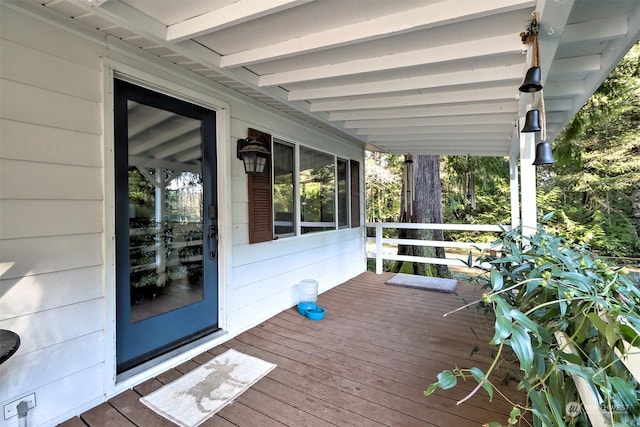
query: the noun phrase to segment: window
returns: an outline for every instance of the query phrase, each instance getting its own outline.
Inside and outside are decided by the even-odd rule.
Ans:
[[[339,229],[348,227],[348,220],[349,216],[348,207],[348,180],[347,182],[348,165],[347,161],[343,159],[337,159],[337,186],[338,224]]]
[[[335,157],[306,147],[300,147],[300,170],[299,174],[300,190],[300,200],[301,210],[300,214],[302,234],[335,229]]]
[[[250,129],[249,136],[255,138],[261,134],[266,141],[272,141],[271,159],[264,173],[249,175],[249,242],[254,243],[303,234],[360,226],[360,174],[358,161],[338,158],[334,155],[283,141],[266,134]]]
[[[274,234],[279,237],[295,235],[295,206],[294,191],[295,187],[294,164],[294,146],[280,141],[274,140],[273,147],[273,199],[274,221]]]

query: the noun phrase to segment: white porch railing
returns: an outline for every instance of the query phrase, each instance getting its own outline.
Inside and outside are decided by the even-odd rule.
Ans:
[[[388,238],[383,238],[383,229],[410,229],[433,230],[466,231],[492,232],[499,233],[510,230],[512,226],[506,225],[483,225],[461,224],[435,224],[413,223],[392,223],[370,222],[365,225],[370,228],[375,228],[375,237],[368,237],[366,242],[375,242],[375,252],[371,252],[367,251],[367,258],[376,258],[376,274],[382,274],[383,270],[383,260],[405,261],[444,265],[461,266],[467,265],[464,261],[456,258],[445,258],[423,257],[385,253],[383,250],[384,244],[401,245],[406,245],[463,249],[488,249],[493,247],[491,243],[462,242],[408,239]]]

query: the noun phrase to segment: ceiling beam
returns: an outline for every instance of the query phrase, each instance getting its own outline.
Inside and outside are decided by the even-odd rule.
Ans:
[[[290,83],[330,78],[358,74],[385,71],[422,65],[478,58],[501,54],[505,54],[522,52],[523,47],[519,38],[512,35],[507,35],[473,40],[418,50],[398,53],[369,58],[275,73],[260,76],[258,80],[259,86],[274,86]]]
[[[581,95],[585,92],[584,83],[581,79],[576,81],[551,81],[546,83],[544,88],[545,94],[545,101],[548,94],[554,97],[564,97],[568,96]]]
[[[500,157],[509,155],[509,146],[499,147],[467,147],[451,144],[449,144],[445,147],[441,145],[435,146],[427,146],[419,144],[414,145],[403,145],[402,147],[384,146],[377,146],[384,151],[399,154],[447,155],[452,156],[465,156],[469,155],[478,156],[491,156]]]
[[[355,128],[358,135],[365,135],[372,136],[422,134],[433,133],[442,134],[447,133],[456,134],[489,133],[499,133],[506,132],[509,134],[513,133],[511,124],[505,123],[500,124],[489,124],[485,125],[473,124],[448,125],[436,126],[413,126],[397,128]]]
[[[414,126],[424,127],[425,126],[432,126],[436,127],[447,126],[482,125],[494,124],[498,125],[509,124],[510,127],[516,116],[509,113],[504,114],[488,115],[475,115],[448,117],[438,117],[414,118],[387,120],[364,120],[348,121],[344,122],[344,128],[402,128]]]
[[[545,109],[547,112],[560,111],[564,111],[572,109],[574,104],[573,99],[569,98],[562,98],[546,99],[545,97]]]
[[[561,80],[563,76],[572,75],[580,75],[600,71],[601,67],[602,58],[600,54],[593,55],[590,55],[559,59],[555,60],[549,73],[548,80]]]
[[[443,141],[440,143],[432,143],[425,141],[418,140],[414,141],[404,142],[400,144],[385,143],[383,142],[379,143],[371,142],[379,147],[383,147],[389,150],[398,149],[414,152],[417,150],[427,151],[425,150],[438,150],[440,155],[444,152],[474,153],[483,153],[488,151],[495,152],[508,152],[509,145],[503,141],[499,141],[491,144],[486,141],[479,141],[470,143],[466,140],[450,141]]]
[[[327,111],[354,110],[359,109],[384,108],[410,106],[446,104],[487,101],[510,101],[519,98],[517,87],[514,86],[504,87],[454,91],[443,93],[429,93],[416,95],[396,96],[381,97],[353,100],[331,101],[324,101],[312,102],[310,106],[310,112]]]
[[[168,26],[166,32],[166,40],[175,43],[217,31],[242,23],[275,13],[309,2],[310,0],[261,0],[257,2],[254,0],[238,0],[228,5],[192,18]]]
[[[448,133],[431,133],[421,134],[415,133],[417,134],[397,135],[374,135],[368,136],[367,140],[370,142],[396,142],[422,140],[427,141],[449,141],[462,139],[460,134]],[[510,141],[511,137],[510,132],[496,133],[471,132],[464,135],[464,139],[473,140],[504,141]]]
[[[493,102],[434,107],[415,107],[391,109],[369,110],[362,110],[331,112],[329,115],[329,121],[361,120],[384,119],[409,118],[414,117],[430,117],[451,116],[475,114],[487,114],[516,113],[518,108],[516,100],[509,102]]]
[[[537,5],[538,22],[540,26],[538,38],[539,46],[540,65],[542,76],[542,80],[545,81],[554,59],[568,20],[570,13],[574,6],[575,0],[565,0],[561,1],[551,0],[540,0]],[[531,59],[531,51],[528,58]]]
[[[288,99],[292,101],[299,100],[322,99],[383,93],[464,85],[503,82],[510,82],[514,84],[522,79],[522,64],[516,64],[500,67],[494,67],[420,76],[341,85],[290,91]]]
[[[392,35],[398,35],[414,31],[460,22],[504,12],[517,10],[535,6],[535,0],[487,0],[470,2],[466,0],[451,0],[444,2],[439,2],[401,12],[327,30],[301,36],[267,46],[247,50],[223,56],[221,60],[221,68],[233,68],[292,56],[381,38]]]
[[[595,40],[600,41],[610,40],[623,37],[628,33],[628,18],[626,14],[602,19],[588,21],[567,25],[561,39],[562,43],[583,43]]]

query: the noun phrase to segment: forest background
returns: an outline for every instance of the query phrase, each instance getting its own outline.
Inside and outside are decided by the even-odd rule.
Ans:
[[[572,242],[583,244],[605,256],[640,258],[640,41],[633,47],[553,143],[553,150],[557,163],[537,168],[537,203],[539,214],[555,213],[546,227],[547,231],[564,236]],[[495,224],[510,224],[509,164],[507,157],[479,157],[441,156],[439,164],[442,189],[442,214],[444,223]],[[366,162],[367,221],[399,222],[400,216],[404,156],[367,151]],[[458,233],[451,236],[445,236],[447,240],[485,241],[496,237]],[[416,188],[416,192],[430,190]]]

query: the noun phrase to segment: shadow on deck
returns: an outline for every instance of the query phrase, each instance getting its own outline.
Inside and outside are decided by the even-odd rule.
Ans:
[[[63,427],[87,426],[168,426],[173,424],[148,409],[138,399],[204,363],[230,348],[276,363],[279,366],[202,426],[381,426],[477,426],[490,421],[506,423],[511,407],[498,397],[491,404],[484,390],[459,407],[455,404],[477,384],[472,381],[460,384],[456,389],[437,392],[429,397],[423,397],[423,391],[443,369],[477,366],[485,370],[490,362],[486,343],[491,339],[490,322],[472,308],[443,318],[442,314],[476,298],[481,294],[471,285],[460,281],[456,295],[384,285],[392,274],[365,273],[319,296],[318,303],[326,309],[326,319],[316,322],[301,317],[293,307],[233,339],[125,392],[65,423]],[[522,400],[523,395],[515,390],[515,382],[501,389],[511,399]],[[471,357],[471,351],[476,345],[482,349]]]

